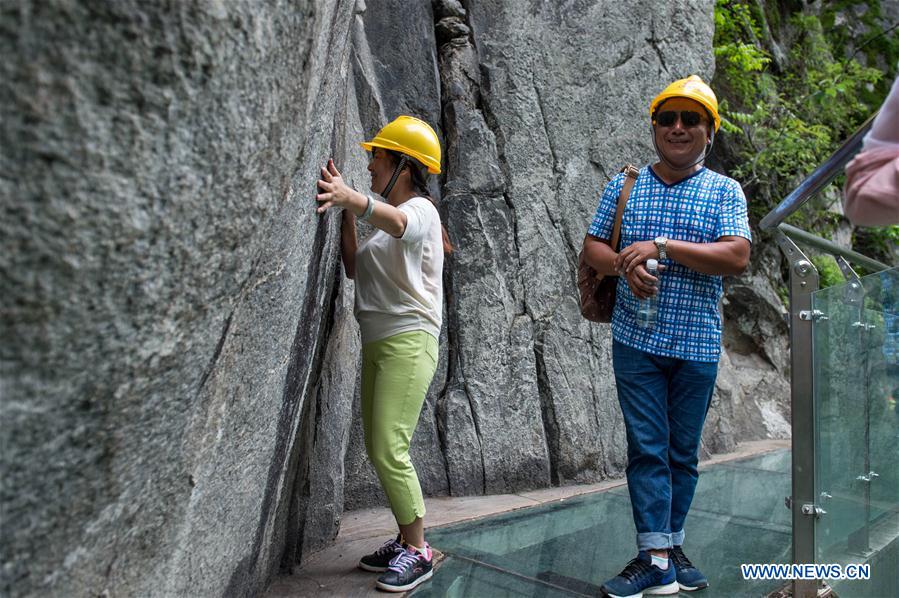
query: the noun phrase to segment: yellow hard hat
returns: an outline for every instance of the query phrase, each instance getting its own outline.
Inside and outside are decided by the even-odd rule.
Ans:
[[[401,115],[383,127],[372,140],[360,144],[367,152],[376,147],[396,151],[414,158],[426,166],[430,173],[438,175],[441,171],[441,149],[436,133],[426,122],[414,117]]]
[[[650,106],[650,116],[653,117],[659,105],[666,100],[675,97],[681,97],[694,100],[704,106],[713,119],[715,133],[720,127],[720,117],[718,111],[718,102],[713,90],[698,76],[692,75],[673,82],[654,98]]]

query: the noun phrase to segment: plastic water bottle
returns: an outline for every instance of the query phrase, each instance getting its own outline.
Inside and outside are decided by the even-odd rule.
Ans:
[[[636,315],[636,321],[637,325],[643,328],[653,328],[656,322],[658,309],[658,294],[656,293],[648,298],[639,300]],[[654,259],[649,259],[646,263],[646,268],[649,274],[657,278],[658,276],[658,261]],[[653,285],[657,290],[658,286],[658,279]]]

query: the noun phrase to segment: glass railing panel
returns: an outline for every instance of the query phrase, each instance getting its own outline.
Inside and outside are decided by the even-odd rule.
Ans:
[[[827,513],[818,520],[816,531],[816,560],[820,563],[836,562],[835,555],[845,553],[849,541],[857,542],[859,533],[864,531],[866,518],[864,488],[855,478],[861,474],[866,462],[866,441],[865,389],[862,383],[867,347],[862,331],[853,324],[860,319],[861,292],[857,293],[859,300],[849,302],[850,286],[845,284],[820,290],[812,295],[812,308],[822,315],[814,322],[813,335],[817,473],[815,494],[818,503]]]
[[[888,579],[899,579],[895,555],[899,515],[899,418],[895,402],[899,380],[899,330],[896,317],[899,270],[894,268],[859,280],[817,291],[812,295],[812,309],[817,313],[813,331],[816,437],[816,503],[826,512],[816,520],[816,560],[820,563],[879,563],[879,568],[872,567],[872,580],[868,583],[853,582],[851,594],[857,596],[876,596]]]
[[[899,398],[899,318],[896,311],[899,306],[899,269],[895,268],[862,279],[865,295],[864,326],[868,345],[866,353],[867,359],[866,385],[868,392],[868,413],[870,418],[869,437],[869,463],[870,523],[874,524],[886,516],[899,510],[899,408],[896,403]]]

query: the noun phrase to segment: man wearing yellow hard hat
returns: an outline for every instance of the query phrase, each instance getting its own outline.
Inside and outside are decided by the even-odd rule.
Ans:
[[[428,196],[427,175],[440,173],[441,152],[436,133],[427,123],[411,116],[401,116],[384,126],[371,141],[360,143],[365,150],[372,152],[368,168],[371,178],[371,191],[384,197],[383,203],[346,185],[331,159],[318,182],[319,214],[333,207],[343,208],[342,235],[342,258],[347,276],[355,281],[355,312],[362,338],[361,409],[366,450],[382,485],[399,528],[399,534],[359,561],[359,568],[381,574],[375,583],[380,590],[406,593],[432,576],[432,552],[424,538],[425,507],[420,484],[409,456],[409,446],[437,363],[443,299],[442,273],[444,253],[452,250],[434,201]],[[356,217],[366,220],[377,229],[359,244],[356,234]]]
[[[738,275],[748,266],[751,240],[745,197],[739,183],[703,166],[720,125],[717,99],[711,88],[695,75],[670,83],[649,105],[652,140],[659,160],[641,169],[628,198],[621,221],[620,251],[609,246],[618,200],[626,175],[620,174],[607,184],[584,242],[585,260],[602,275],[620,276],[612,320],[614,370],[619,402],[624,418],[628,442],[627,478],[637,536],[637,555],[620,574],[603,583],[603,592],[612,597],[675,593],[706,588],[710,582],[684,554],[684,524],[698,480],[698,452],[703,424],[714,390],[720,353],[722,324],[718,305],[722,295],[722,275]]]

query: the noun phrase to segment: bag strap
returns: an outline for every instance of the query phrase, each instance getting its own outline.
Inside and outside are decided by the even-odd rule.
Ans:
[[[622,189],[619,195],[612,235],[610,245],[613,250],[617,251],[620,238],[620,232],[624,209],[629,197],[631,191],[639,175],[639,170],[631,164],[627,164],[619,171],[625,173],[625,181]]]

